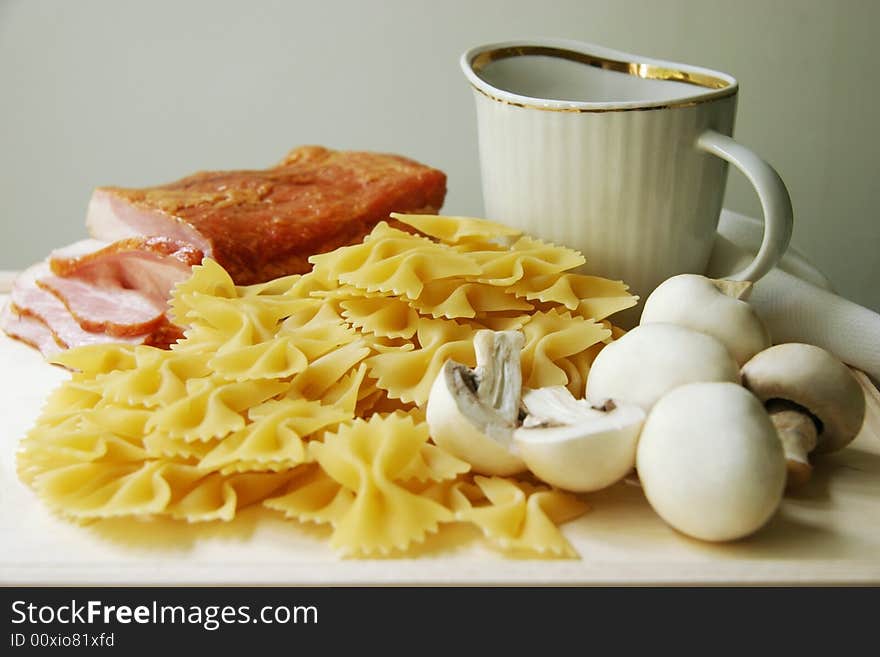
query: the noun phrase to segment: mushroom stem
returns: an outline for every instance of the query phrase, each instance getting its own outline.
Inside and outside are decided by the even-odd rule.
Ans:
[[[492,333],[487,331],[474,340],[475,355],[477,363],[476,373],[480,382],[475,393],[481,402],[497,410],[502,417],[515,419],[518,415],[521,393],[520,353],[523,343],[521,334],[509,331]]]
[[[803,486],[811,478],[812,468],[809,462],[808,456],[816,447],[818,443],[818,430],[814,418],[801,407],[788,401],[780,400],[769,400],[766,406],[768,412],[783,445],[787,463],[787,487],[791,489]]]
[[[736,281],[724,279],[711,279],[711,283],[721,292],[727,296],[737,300],[747,300],[751,292],[753,284],[749,281]]]

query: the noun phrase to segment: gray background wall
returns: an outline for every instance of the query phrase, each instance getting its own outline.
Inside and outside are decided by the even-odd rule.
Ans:
[[[18,269],[44,256],[51,248],[83,237],[85,206],[92,187],[103,184],[138,186],[165,182],[199,169],[263,167],[279,159],[288,148],[304,143],[399,152],[441,168],[450,175],[446,211],[464,214],[481,213],[474,112],[469,89],[458,70],[458,54],[474,44],[520,37],[554,36],[584,40],[649,56],[698,64],[732,73],[741,83],[736,137],[765,155],[791,187],[796,220],[794,241],[846,296],[880,310],[880,230],[875,201],[878,173],[877,109],[880,102],[873,41],[880,23],[880,2],[807,0],[624,0],[490,1],[384,0],[380,2],[318,2],[222,1],[0,0],[0,269]],[[761,211],[750,187],[737,173],[731,173],[726,206],[756,216]]]

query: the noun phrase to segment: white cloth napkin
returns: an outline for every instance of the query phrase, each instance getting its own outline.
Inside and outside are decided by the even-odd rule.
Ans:
[[[880,381],[880,315],[833,293],[827,280],[794,249],[790,249],[779,266],[755,284],[748,299],[767,326],[774,343],[793,342],[805,342],[823,347],[848,364],[867,373],[876,382]],[[720,236],[715,245],[707,274],[717,278],[733,272],[748,262],[759,246],[762,234],[762,227],[759,221],[726,210],[722,212],[719,228]]]

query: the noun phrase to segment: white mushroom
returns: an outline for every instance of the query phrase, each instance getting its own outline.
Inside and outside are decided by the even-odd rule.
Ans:
[[[861,387],[846,365],[822,348],[801,343],[788,343],[771,347],[754,356],[742,369],[743,384],[753,392],[765,405],[782,441],[788,463],[789,487],[796,487],[805,483],[811,476],[810,453],[824,453],[838,450],[850,443],[860,430],[865,414],[865,398]]]
[[[513,431],[518,425],[522,384],[520,355],[524,342],[523,333],[516,331],[499,331],[480,330],[476,333],[474,341],[476,368],[472,369],[460,363],[447,361],[434,381],[427,404],[426,416],[432,438],[439,447],[470,463],[475,471],[483,474],[504,476],[517,473],[526,469],[522,460],[512,452]]]
[[[611,401],[599,408],[592,407],[586,400],[576,400],[564,386],[554,386],[525,391],[523,404],[528,413],[521,427],[514,432],[514,441],[524,462],[537,477],[554,486],[577,492],[595,491],[610,485],[626,476],[634,467],[636,445],[645,415],[640,407],[633,405],[617,405]]]
[[[778,508],[784,491],[786,474],[784,453],[770,418],[758,399],[742,387],[731,383],[697,383],[679,387],[665,395],[653,408],[645,422],[638,445],[636,465],[644,492],[652,507],[671,527],[696,538],[711,541],[733,540],[751,534],[763,526]]]
[[[668,279],[655,289],[645,302],[640,322],[643,325],[656,322],[672,323],[711,335],[723,343],[740,366],[757,353],[771,345],[769,333],[753,308],[744,300],[751,288],[751,283],[711,279],[695,274],[681,274]]]
[[[586,385],[586,398],[598,403],[611,398],[617,403],[632,403],[640,406],[647,412],[660,397],[677,386],[695,382],[739,382],[738,366],[722,343],[710,336],[681,326],[663,323],[653,323],[637,327],[602,349],[591,366]]]

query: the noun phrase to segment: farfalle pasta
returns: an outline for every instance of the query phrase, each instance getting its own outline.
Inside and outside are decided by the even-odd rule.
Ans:
[[[525,338],[525,345],[522,352],[522,366],[524,385],[531,388],[558,385],[568,385],[573,382],[562,363],[566,359],[580,354],[611,336],[610,329],[601,324],[575,316],[564,310],[555,309],[547,312],[539,312],[531,315],[522,327]],[[571,392],[578,396],[582,390],[576,389]]]
[[[561,557],[575,557],[574,550],[558,529],[556,525],[584,514],[590,508],[579,499],[559,491],[532,487],[525,483],[498,477],[478,477],[474,477],[474,486],[461,485],[454,490],[451,504],[458,518],[476,524],[490,540],[501,549],[522,553],[535,552]]]
[[[404,550],[414,542],[422,542],[428,533],[437,531],[440,523],[452,521],[453,516],[450,510],[428,498],[409,491],[402,483],[411,476],[409,466],[417,458],[423,477],[441,480],[470,468],[450,455],[445,465],[432,471],[432,459],[426,460],[421,453],[429,437],[426,423],[416,423],[408,416],[396,413],[385,417],[376,414],[368,421],[360,419],[341,427],[337,433],[328,434],[323,441],[311,444],[311,450],[324,473],[353,494],[349,507],[333,521],[334,531],[330,544],[344,554],[388,553],[393,550]]]
[[[424,411],[431,385],[447,359],[475,366],[474,334],[483,329],[523,331],[525,345],[521,354],[524,386],[564,385],[578,393],[600,348],[621,334],[606,318],[636,303],[623,283],[572,272],[584,262],[580,253],[534,239],[504,225],[473,218],[424,215],[393,215],[404,231],[382,222],[360,243],[312,257],[312,272],[239,287],[217,263],[208,259],[174,290],[169,314],[185,333],[169,350],[120,344],[93,345],[63,352],[53,361],[72,370],[71,378],[50,395],[40,418],[20,443],[18,474],[55,511],[76,519],[161,515],[193,522],[231,520],[245,506],[259,504],[296,521],[326,524],[332,528],[331,547],[350,556],[402,554],[451,523],[470,523],[500,550],[545,557],[572,557],[575,553],[556,526],[586,511],[585,503],[572,495],[509,478],[473,476],[467,464],[432,443]]]
[[[203,356],[197,353],[178,352],[162,350],[146,347],[137,347],[134,351],[135,364],[132,368],[109,372],[101,378],[105,398],[112,402],[123,405],[156,408],[166,406],[187,396],[186,382],[210,376],[211,369]]]
[[[419,313],[406,302],[397,299],[381,297],[354,297],[340,301],[340,305],[343,309],[342,316],[355,327],[363,331],[380,337],[395,338],[412,338],[418,328]]]
[[[534,309],[533,305],[500,287],[476,283],[456,278],[427,282],[418,298],[409,302],[419,313],[436,318],[458,319],[463,318],[488,317],[495,313],[525,312]]]
[[[419,232],[447,244],[456,245],[462,243],[486,243],[492,240],[500,240],[521,235],[521,231],[509,226],[484,219],[468,217],[391,213],[392,218],[413,228]]]
[[[417,347],[410,351],[390,351],[372,356],[367,362],[370,375],[377,379],[378,385],[386,391],[390,397],[406,402],[413,402],[419,405],[426,403],[430,388],[444,362],[449,359],[475,366],[473,339],[474,329],[452,322],[422,318],[416,333]]]

